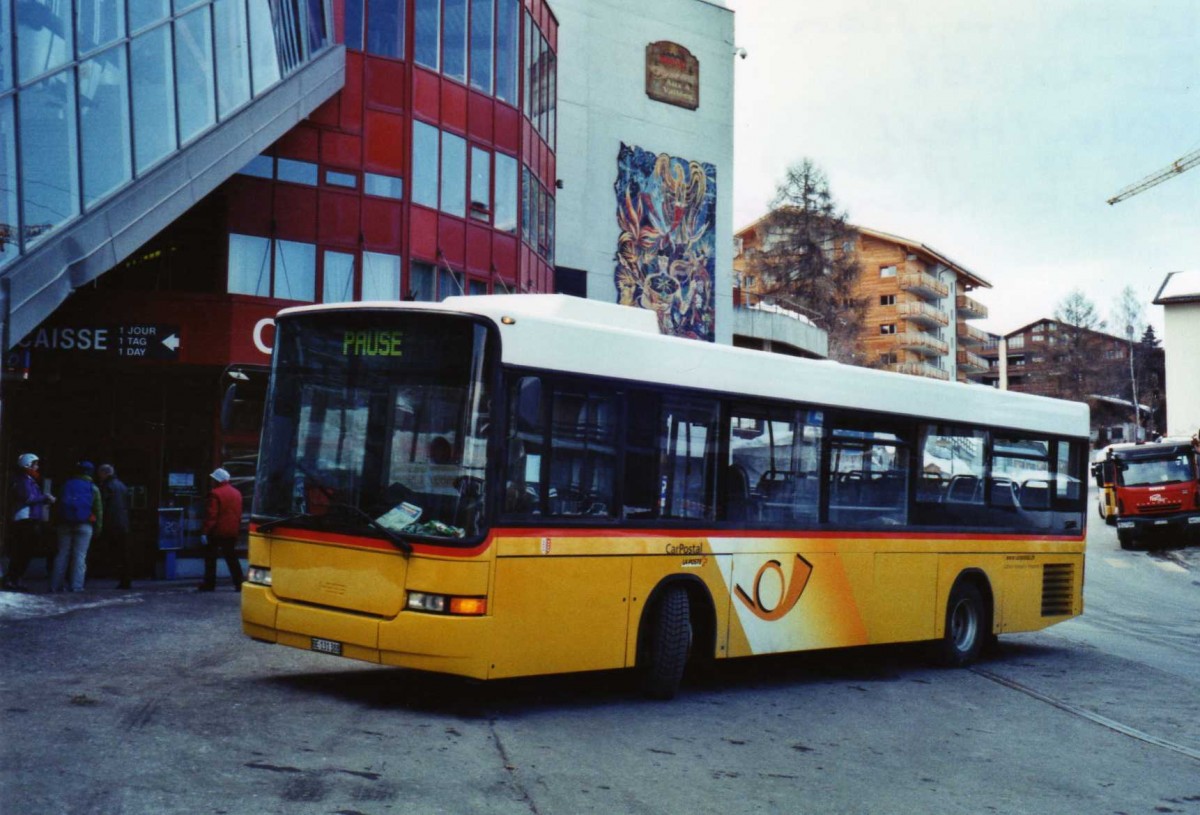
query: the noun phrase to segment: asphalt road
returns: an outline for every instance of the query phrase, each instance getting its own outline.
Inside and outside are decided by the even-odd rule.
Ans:
[[[388,669],[251,642],[238,631],[238,596],[227,589],[199,595],[177,585],[147,584],[128,594],[103,589],[71,596],[4,596],[1,606],[0,814],[257,813],[376,815],[396,813],[1034,813],[1200,813],[1200,551],[1122,552],[1110,527],[1091,524],[1084,616],[1044,632],[1002,638],[998,651],[970,670],[931,669],[919,648],[860,649],[726,663],[666,704],[640,700],[625,673],[609,673],[480,684]]]

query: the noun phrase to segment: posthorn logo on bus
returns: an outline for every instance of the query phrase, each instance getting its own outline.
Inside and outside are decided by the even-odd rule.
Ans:
[[[798,553],[792,565],[791,577],[785,579],[782,564],[777,560],[769,560],[760,567],[753,584],[753,597],[739,585],[735,586],[735,595],[756,616],[766,621],[779,620],[795,607],[807,584],[813,569],[812,565]],[[768,570],[776,574],[783,587],[779,601],[773,606],[769,607],[763,602],[761,590],[763,579]]]

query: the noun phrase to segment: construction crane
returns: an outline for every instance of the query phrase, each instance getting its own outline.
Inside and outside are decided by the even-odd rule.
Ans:
[[[1196,150],[1180,158],[1167,167],[1146,177],[1139,181],[1124,188],[1113,197],[1107,200],[1108,205],[1112,205],[1122,201],[1190,169],[1200,164],[1200,150]]]

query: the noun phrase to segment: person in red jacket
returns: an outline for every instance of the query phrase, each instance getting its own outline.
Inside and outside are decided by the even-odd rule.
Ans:
[[[207,498],[205,519],[202,529],[201,543],[205,545],[205,566],[204,579],[198,591],[214,591],[216,583],[216,560],[218,552],[224,557],[235,591],[240,591],[243,575],[236,548],[241,526],[243,503],[242,495],[230,482],[230,474],[223,468],[218,468],[209,475],[215,483]]]

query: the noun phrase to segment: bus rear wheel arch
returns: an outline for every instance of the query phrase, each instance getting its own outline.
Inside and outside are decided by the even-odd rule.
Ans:
[[[958,577],[948,596],[943,637],[935,645],[935,657],[937,662],[946,667],[964,667],[973,663],[987,646],[994,642],[992,630],[993,606],[991,590],[984,576],[979,573],[964,573]]]

